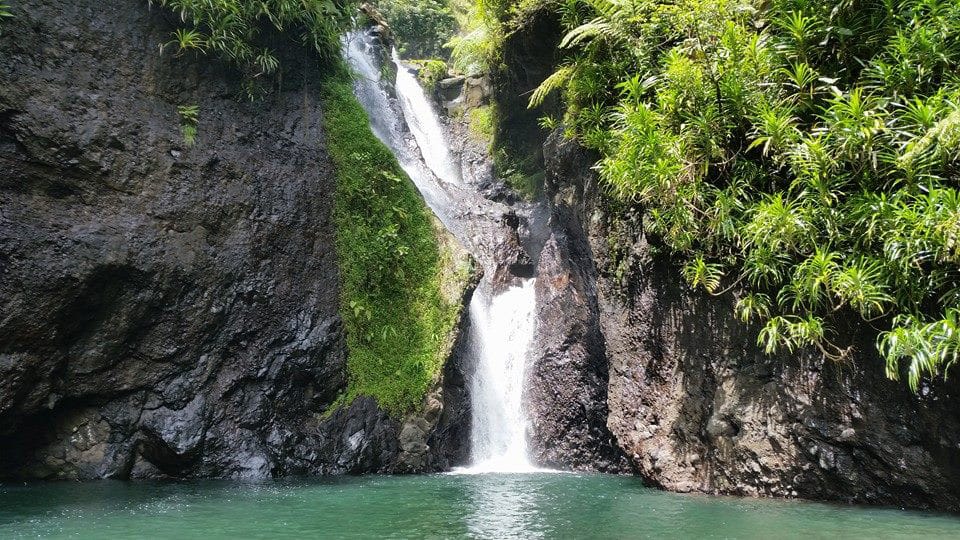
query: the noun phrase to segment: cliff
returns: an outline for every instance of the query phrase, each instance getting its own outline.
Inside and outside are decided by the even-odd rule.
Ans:
[[[175,15],[146,2],[18,1],[0,34],[0,165],[0,307],[0,477],[45,478],[261,477],[299,474],[393,471],[402,452],[403,469],[416,469],[426,448],[409,442],[429,433],[401,436],[404,425],[366,396],[330,412],[348,383],[347,346],[339,308],[341,292],[333,211],[336,180],[328,150],[319,82],[326,73],[315,54],[293,41],[276,41],[284,72],[272,92],[260,101],[243,100],[239,73],[210,57],[158,51],[179,23]],[[177,108],[195,105],[200,113],[195,144],[186,143]],[[425,413],[433,423],[417,423],[430,432],[438,416],[437,403]]]
[[[715,298],[689,288],[680,274],[680,266],[645,232],[640,211],[613,207],[599,191],[592,165],[596,158],[556,132],[546,143],[547,186],[554,228],[565,232],[575,250],[575,262],[596,275],[593,291],[609,375],[607,391],[607,425],[638,474],[649,483],[672,491],[805,498],[952,510],[960,509],[960,421],[960,396],[954,380],[929,385],[917,396],[903,384],[886,378],[875,348],[873,332],[866,325],[844,324],[842,337],[854,346],[855,356],[847,362],[828,361],[813,353],[766,355],[756,345],[757,328],[739,322],[733,315],[731,294]]]

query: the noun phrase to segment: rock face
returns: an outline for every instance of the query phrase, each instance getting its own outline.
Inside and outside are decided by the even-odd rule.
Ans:
[[[767,356],[755,346],[756,329],[740,323],[732,316],[732,299],[709,297],[689,289],[680,276],[679,265],[651,246],[638,215],[612,220],[597,192],[596,179],[589,168],[595,159],[573,144],[553,135],[545,147],[548,192],[555,216],[573,216],[586,233],[589,249],[571,255],[587,275],[596,267],[596,288],[583,285],[587,306],[595,301],[602,336],[595,348],[602,348],[609,363],[608,425],[641,477],[668,490],[764,496],[784,496],[955,510],[960,507],[960,390],[954,382],[938,382],[915,397],[903,384],[886,379],[869,330],[852,324],[839,332],[850,337],[857,353],[850,363],[839,364],[808,354]]]
[[[541,169],[543,162],[542,146],[544,131],[538,126],[539,117],[557,108],[556,96],[549,95],[542,108],[531,109],[527,106],[532,93],[553,71],[561,56],[559,45],[563,33],[559,18],[551,9],[527,10],[519,22],[504,38],[500,60],[491,74],[492,100],[497,106],[498,121],[495,127],[495,147],[505,149],[518,165],[527,172]]]
[[[610,472],[630,472],[630,465],[608,429],[607,383],[608,379],[605,345],[599,322],[595,273],[591,264],[575,264],[592,260],[588,245],[576,219],[559,208],[551,217],[552,231],[539,256],[537,290],[537,321],[532,350],[533,355],[526,395],[532,427],[531,448],[535,462],[549,467]]]
[[[0,35],[0,165],[0,411],[0,477],[79,478],[240,477],[389,470],[396,457],[399,426],[366,398],[325,418],[321,416],[345,385],[345,341],[338,311],[338,282],[332,215],[334,179],[326,153],[316,86],[320,70],[298,46],[280,50],[285,70],[282,87],[258,104],[237,99],[237,76],[209,57],[159,55],[157,45],[171,39],[173,16],[145,2],[78,0],[25,0],[17,2]],[[186,145],[180,130],[177,106],[198,105],[200,118],[196,146]]]

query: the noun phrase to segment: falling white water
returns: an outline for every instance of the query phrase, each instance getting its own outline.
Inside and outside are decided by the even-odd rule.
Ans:
[[[368,36],[361,32],[351,32],[344,39],[344,57],[355,74],[354,92],[358,100],[368,114],[372,131],[394,154],[401,166],[417,187],[426,202],[445,226],[449,229],[454,229],[455,225],[450,216],[452,207],[451,194],[447,192],[427,165],[415,140],[408,140],[404,127],[404,120],[397,108],[392,106],[381,80],[381,71],[375,57],[376,52],[375,47]]]
[[[381,85],[381,73],[372,53],[370,40],[363,33],[349,33],[344,39],[344,56],[355,75],[354,93],[369,116],[371,128],[375,135],[394,152],[401,163],[411,161],[402,134],[402,121],[392,110],[388,97]]]
[[[456,471],[463,473],[503,472],[529,472],[538,470],[529,461],[526,436],[527,424],[523,401],[526,361],[535,323],[535,278],[522,280],[493,295],[490,281],[484,281],[473,294],[469,310],[470,324],[470,350],[474,371],[470,378],[472,425],[471,432],[472,466]],[[398,67],[395,88],[402,112],[401,118],[382,85],[378,65],[368,36],[354,32],[345,39],[345,57],[357,76],[354,92],[370,117],[372,130],[394,153],[429,205],[449,230],[471,230],[471,226],[459,227],[457,221],[463,214],[455,211],[466,187],[435,109],[412,73],[404,67],[394,51],[393,60]],[[411,129],[413,141],[405,133],[404,124]],[[451,192],[443,183],[457,185]],[[458,190],[461,195],[450,195]]]
[[[396,51],[392,50],[392,58],[397,68],[396,91],[407,122],[421,150],[426,165],[441,179],[454,184],[462,184],[462,177],[457,162],[451,154],[446,136],[435,110],[415,76],[403,65]]]
[[[529,460],[526,439],[527,423],[523,403],[523,389],[529,345],[534,331],[535,279],[526,279],[518,286],[512,286],[490,298],[489,286],[486,282],[475,292],[470,305],[471,351],[475,360],[475,371],[471,379],[472,415],[471,439],[473,464],[463,472],[522,472],[535,470]]]

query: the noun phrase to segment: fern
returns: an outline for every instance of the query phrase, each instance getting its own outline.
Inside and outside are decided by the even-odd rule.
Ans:
[[[280,67],[279,59],[263,45],[262,31],[267,24],[296,42],[308,44],[322,57],[328,61],[336,58],[339,52],[339,37],[341,30],[348,25],[352,14],[348,0],[274,0],[267,2],[256,0],[225,0],[209,1],[187,0],[147,0],[177,13],[184,26],[174,31],[172,39],[160,46],[161,53],[168,47],[175,48],[177,57],[189,51],[215,54],[240,69],[246,77],[244,85],[250,98],[261,94],[261,77],[277,72]]]
[[[535,90],[529,99],[528,108],[536,108],[543,104],[544,100],[553,92],[566,84],[574,74],[574,68],[567,66],[559,69],[545,79]]]
[[[192,146],[195,144],[199,119],[199,107],[195,105],[179,106],[177,110],[180,121],[181,131],[184,141],[187,146]]]
[[[559,45],[559,49],[568,48],[576,46],[587,40],[600,36],[617,39],[619,36],[615,30],[613,25],[605,22],[601,19],[596,19],[572,30],[565,35]]]

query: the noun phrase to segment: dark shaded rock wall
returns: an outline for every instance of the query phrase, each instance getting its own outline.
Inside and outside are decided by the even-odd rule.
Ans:
[[[850,337],[856,351],[852,362],[836,363],[811,354],[764,355],[755,344],[757,329],[738,322],[733,316],[730,296],[715,298],[690,290],[681,278],[678,264],[649,243],[640,217],[618,209],[616,221],[597,192],[596,179],[589,167],[595,159],[574,144],[553,136],[546,145],[547,187],[555,213],[578,216],[588,236],[593,258],[582,253],[576,262],[597,269],[596,303],[609,367],[608,426],[644,480],[670,490],[764,496],[783,496],[960,510],[960,397],[956,383],[938,381],[915,396],[903,384],[886,379],[870,330],[851,321],[839,334]]]
[[[490,75],[492,86],[492,100],[496,105],[497,122],[495,128],[493,148],[505,150],[513,165],[521,168],[527,174],[541,170],[543,162],[542,143],[546,132],[537,124],[540,117],[557,109],[556,95],[550,95],[541,108],[528,109],[530,94],[552,73],[560,55],[558,47],[562,33],[558,15],[548,8],[527,11],[520,22],[505,36],[501,51],[502,56]]]
[[[630,466],[607,426],[609,412],[607,396],[608,366],[604,341],[600,326],[596,290],[596,275],[591,263],[593,257],[578,216],[569,212],[570,207],[555,207],[550,219],[551,232],[539,256],[536,287],[537,309],[536,329],[532,342],[532,365],[529,370],[526,395],[531,424],[531,449],[535,463],[556,468],[613,472],[629,472]]]
[[[140,0],[19,0],[3,25],[0,47],[0,327],[0,475],[52,478],[191,476],[248,477],[317,472],[357,472],[383,469],[396,451],[397,425],[366,399],[322,421],[318,417],[345,384],[345,346],[338,312],[338,279],[331,212],[334,180],[326,154],[315,83],[321,68],[298,46],[281,50],[286,68],[283,87],[257,104],[235,99],[239,86],[234,74],[210,58],[160,56],[157,45],[170,39],[172,17]],[[179,130],[178,105],[200,106],[198,144],[187,148]]]
[[[466,314],[461,318],[460,328],[450,356],[442,374],[441,411],[434,427],[429,433],[426,442],[428,446],[425,470],[442,471],[468,464],[470,455],[471,412],[469,387],[466,375],[470,367],[468,363],[470,324],[470,318]],[[474,293],[472,289],[466,300],[467,304]]]

